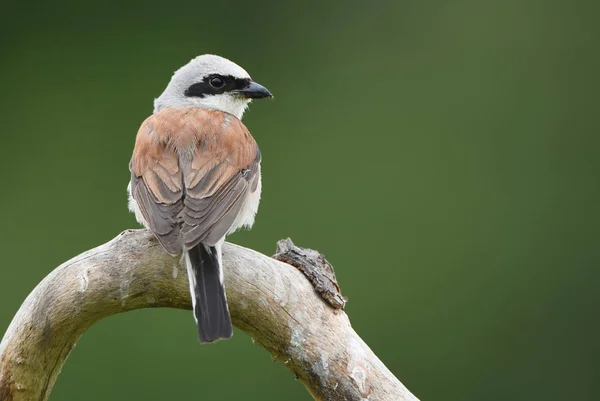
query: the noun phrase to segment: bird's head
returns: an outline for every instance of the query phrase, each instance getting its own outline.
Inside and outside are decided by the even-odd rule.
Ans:
[[[195,58],[175,72],[164,92],[154,101],[155,111],[168,107],[201,107],[223,111],[241,118],[252,99],[272,97],[271,93],[263,86],[253,81],[245,70],[229,60],[219,56],[206,54]]]

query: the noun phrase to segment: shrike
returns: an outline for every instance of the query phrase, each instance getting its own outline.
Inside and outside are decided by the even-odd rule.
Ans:
[[[258,209],[261,191],[260,151],[253,137],[241,121],[242,116],[252,99],[271,97],[271,93],[264,87],[252,81],[248,73],[235,63],[216,55],[200,55],[175,72],[164,92],[154,101],[154,113],[143,122],[137,134],[135,146],[130,164],[131,178],[128,188],[130,209],[140,223],[152,231],[167,252],[173,255],[183,253],[189,280],[194,316],[198,326],[200,342],[205,343],[232,337],[232,328],[224,286],[221,248],[226,235],[243,226],[251,227]]]

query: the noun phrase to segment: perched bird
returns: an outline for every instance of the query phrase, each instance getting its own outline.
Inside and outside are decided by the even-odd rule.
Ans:
[[[245,70],[227,59],[214,55],[200,55],[175,72],[164,92],[154,101],[154,113],[143,122],[138,132],[130,165],[131,179],[128,188],[130,209],[142,225],[151,230],[167,252],[173,255],[183,253],[189,280],[194,316],[198,326],[200,342],[207,343],[232,337],[232,328],[223,281],[222,246],[226,235],[243,226],[252,227],[258,209],[261,191],[261,154],[255,140],[241,121],[242,116],[252,99],[273,97],[266,88],[253,81]]]

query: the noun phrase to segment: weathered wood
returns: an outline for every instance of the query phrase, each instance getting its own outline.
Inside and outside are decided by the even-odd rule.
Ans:
[[[56,268],[28,296],[11,323],[0,344],[0,401],[47,400],[63,364],[77,341],[89,327],[102,318],[118,313],[142,308],[159,307],[191,309],[187,276],[179,260],[166,254],[147,230],[127,230],[110,242],[82,254]],[[233,323],[248,334],[301,380],[316,400],[357,400],[386,401],[417,400],[384,365],[353,330],[346,314],[329,306],[319,297],[303,274],[294,267],[240,246],[225,243],[223,256],[228,300]]]
[[[340,288],[337,281],[333,267],[322,254],[317,251],[310,249],[302,248],[295,246],[290,238],[278,241],[276,253],[273,257],[278,260],[291,265],[298,269],[304,274],[315,289],[321,296],[325,300],[335,309],[344,309],[345,305],[347,301],[347,297],[342,296]]]

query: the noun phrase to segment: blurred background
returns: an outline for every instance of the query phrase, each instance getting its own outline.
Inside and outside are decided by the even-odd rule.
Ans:
[[[0,168],[2,225],[0,231],[0,333],[4,332],[25,297],[44,276],[62,262],[137,225],[125,206],[129,160],[138,126],[152,111],[152,100],[162,92],[173,72],[199,53],[218,53],[240,64],[275,94],[275,100],[256,102],[243,119],[263,150],[263,200],[254,230],[231,236],[230,240],[271,256],[277,240],[289,236],[299,245],[320,250],[333,263],[345,295],[349,297],[347,311],[356,330],[406,386],[423,400],[596,400],[599,377],[600,238],[599,77],[597,6],[589,1],[357,1],[269,1],[95,2],[67,1],[36,3],[4,0],[0,20]],[[231,341],[200,347],[190,312],[174,310],[142,310],[100,321],[82,338],[63,369],[50,400],[153,400],[176,399],[310,400],[310,396],[295,378],[239,330]]]

